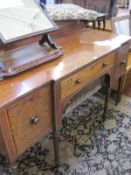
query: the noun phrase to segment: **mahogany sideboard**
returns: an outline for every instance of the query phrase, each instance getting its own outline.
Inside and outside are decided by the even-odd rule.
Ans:
[[[43,135],[53,128],[54,136],[58,138],[56,126],[59,127],[61,122],[62,114],[65,107],[71,98],[83,89],[98,79],[107,75],[108,77],[108,91],[113,83],[119,81],[123,77],[125,73],[128,51],[129,47],[130,37],[115,34],[103,31],[99,31],[91,29],[81,29],[77,31],[72,31],[69,35],[64,34],[59,37],[54,37],[54,41],[64,49],[64,55],[57,59],[47,63],[38,66],[15,76],[10,77],[0,81],[0,153],[2,154],[13,164],[22,153],[33,144],[37,142]],[[57,144],[59,140],[55,139],[54,147],[56,152],[55,162],[58,166],[59,160]],[[119,82],[119,90],[122,90],[122,82]],[[31,47],[31,44],[23,45],[24,48]],[[105,106],[105,113],[107,109],[107,100]],[[32,44],[36,45],[39,43],[35,42]],[[109,90],[108,92],[107,99],[109,98]]]

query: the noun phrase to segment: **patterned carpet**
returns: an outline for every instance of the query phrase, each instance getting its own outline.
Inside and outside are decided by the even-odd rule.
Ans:
[[[59,168],[60,175],[131,175],[131,115],[130,111],[131,99],[128,99],[124,101],[117,107],[111,104],[110,105],[107,117],[106,117],[104,123],[102,118],[103,106],[103,100],[95,96],[87,99],[86,101],[71,112],[64,116],[62,123],[60,150],[61,163],[65,163],[68,165]],[[21,175],[54,175],[53,169],[52,171],[44,171],[45,167],[48,167],[49,165],[53,165],[53,147],[52,143],[51,134],[38,143],[33,147],[31,147],[18,161],[19,169]],[[0,156],[0,175],[11,175],[11,171],[8,163],[6,159]]]

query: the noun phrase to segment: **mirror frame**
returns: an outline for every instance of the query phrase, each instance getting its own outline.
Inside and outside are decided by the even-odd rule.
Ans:
[[[51,23],[53,26],[52,28],[46,29],[44,31],[44,29],[40,31],[34,32],[20,36],[12,38],[13,39],[8,39],[8,40],[4,38],[4,37],[0,31],[0,43],[6,44],[17,41],[32,37],[38,35],[44,34],[58,29],[59,28],[53,20],[49,18],[49,17],[46,12],[46,8],[45,6],[45,11],[41,6],[36,0],[32,0],[38,7],[42,12],[42,14],[43,12],[46,18],[47,16],[47,18]]]

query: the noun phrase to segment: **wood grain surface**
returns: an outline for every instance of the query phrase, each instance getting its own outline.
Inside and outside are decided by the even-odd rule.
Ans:
[[[18,100],[16,99],[23,96],[27,93],[52,80],[56,80],[61,79],[79,69],[87,65],[91,64],[97,60],[113,51],[120,47],[123,43],[130,41],[130,37],[126,36],[124,37],[120,35],[114,34],[107,32],[100,31],[89,29],[82,29],[67,36],[55,38],[54,41],[63,48],[64,52],[64,56],[63,56],[56,60],[46,64],[41,65],[16,76],[0,81],[0,108],[1,108],[6,105],[7,105],[13,101]]]

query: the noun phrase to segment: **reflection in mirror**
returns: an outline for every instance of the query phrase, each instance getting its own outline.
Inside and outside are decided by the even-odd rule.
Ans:
[[[123,20],[116,22],[115,23],[116,32],[119,34],[124,34],[129,36],[130,35],[129,28],[129,21],[130,20],[127,19]]]
[[[121,16],[112,18],[112,31],[118,34],[122,34],[130,36],[131,34],[131,26],[130,15],[124,15],[126,16]]]
[[[0,37],[3,42],[6,43],[13,41],[42,33],[45,33],[53,30],[57,28],[57,26],[48,18],[44,12],[40,7],[35,1],[36,0],[15,0],[9,1],[11,0],[5,0],[7,1],[0,0]]]

